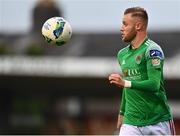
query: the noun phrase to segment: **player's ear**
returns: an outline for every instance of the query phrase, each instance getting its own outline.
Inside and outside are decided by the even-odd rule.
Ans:
[[[140,31],[143,27],[143,23],[141,22],[136,22],[135,29],[136,27],[136,30]]]
[[[136,22],[135,28],[137,28],[135,29],[139,31],[141,28],[142,24],[140,22]]]

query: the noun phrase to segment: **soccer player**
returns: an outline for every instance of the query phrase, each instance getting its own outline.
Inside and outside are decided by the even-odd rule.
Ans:
[[[121,105],[120,106],[120,112],[118,116],[118,121],[117,126],[120,130],[119,135],[174,135],[175,133],[174,125],[171,112],[169,106],[167,102],[166,94],[163,79],[164,81],[163,73],[164,55],[161,47],[147,36],[148,16],[146,10],[140,7],[133,7],[125,10],[123,18],[122,25],[120,31],[122,35],[122,40],[130,44],[125,47],[118,52],[118,60],[122,71],[121,75],[119,74],[110,74],[109,79],[110,83],[119,87],[123,88]]]

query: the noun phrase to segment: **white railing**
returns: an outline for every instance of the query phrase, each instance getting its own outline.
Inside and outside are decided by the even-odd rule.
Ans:
[[[38,57],[16,56],[1,56],[0,59],[0,75],[22,75],[41,76],[45,76],[66,77],[106,77],[111,73],[120,73],[120,68],[117,59],[112,57],[62,57],[58,56],[58,57],[54,56]],[[179,79],[180,77],[180,61],[175,61],[179,59],[176,58],[176,60],[171,59],[166,61],[164,67],[164,74],[166,78],[174,78]]]

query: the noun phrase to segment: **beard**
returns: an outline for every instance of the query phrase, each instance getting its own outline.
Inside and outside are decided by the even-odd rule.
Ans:
[[[123,42],[125,42],[129,43],[133,41],[137,34],[138,33],[134,30],[131,30],[128,34],[123,36],[122,39]]]

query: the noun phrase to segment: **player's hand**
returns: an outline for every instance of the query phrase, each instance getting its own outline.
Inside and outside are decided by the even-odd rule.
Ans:
[[[125,82],[119,74],[111,74],[109,77],[109,79],[110,83],[115,85],[119,87],[124,87],[125,83]]]
[[[119,114],[118,117],[117,125],[117,129],[120,129],[122,125],[123,117],[123,116]]]

